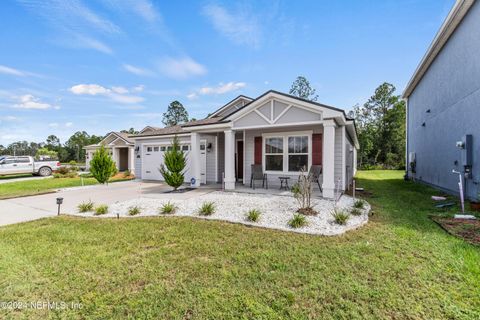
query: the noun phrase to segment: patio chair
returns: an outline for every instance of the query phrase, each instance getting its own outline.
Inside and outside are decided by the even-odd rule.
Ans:
[[[263,172],[262,165],[257,164],[253,164],[252,166],[251,164],[251,172],[250,187],[254,189],[255,189],[255,180],[262,180],[262,188],[264,188],[268,189],[268,183],[267,174]]]
[[[320,181],[322,177],[322,166],[320,165],[312,165],[310,168],[310,169],[308,174],[312,176],[312,182],[316,182],[318,186],[320,191],[322,192],[322,188],[320,182]]]

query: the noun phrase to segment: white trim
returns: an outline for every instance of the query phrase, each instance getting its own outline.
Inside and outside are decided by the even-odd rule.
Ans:
[[[219,158],[219,154],[218,149],[219,151],[218,138],[218,132],[215,136],[215,156],[216,159],[215,164],[215,183],[218,183],[219,179],[218,178],[218,170]]]
[[[176,136],[178,137],[191,136],[191,133],[181,133],[179,134],[160,135],[144,136],[138,136],[133,138],[133,139],[138,140],[149,139],[147,140],[153,139],[172,138]]]
[[[220,113],[226,109],[231,106],[233,106],[238,110],[239,108],[235,106],[235,103],[241,101],[239,100],[244,100],[240,102],[242,102],[242,106],[240,106],[240,108],[244,106],[245,105],[244,101],[248,101],[249,102],[253,101],[253,99],[242,95],[240,95],[229,103],[223,106],[213,113],[207,118],[211,118],[214,117],[219,113]]]
[[[247,131],[243,130],[243,164],[243,179],[244,185],[247,180],[246,177],[246,132]]]
[[[312,163],[312,140],[313,130],[307,130],[305,131],[277,132],[267,133],[262,133],[262,168],[265,173],[275,175],[299,175],[299,172],[293,171],[288,171],[288,158],[289,154],[288,149],[288,138],[291,137],[303,136],[307,136],[308,140],[308,160],[307,169],[311,167]],[[283,171],[278,171],[266,170],[266,159],[265,138],[275,138],[277,137],[283,139],[283,150],[282,154],[283,158]]]
[[[267,123],[272,124],[272,120],[270,119],[269,119],[259,111],[257,110],[259,109],[254,109],[256,110],[251,111],[257,113],[260,117],[264,119]],[[251,114],[249,113],[245,115]]]
[[[293,106],[292,104],[288,105],[287,106],[273,121],[275,123]],[[273,112],[272,114],[274,114]]]
[[[343,126],[341,127],[342,137],[342,171],[341,175],[343,184],[342,190],[346,190],[347,185],[346,176],[346,130],[345,126]]]
[[[323,124],[325,120],[318,120],[314,121],[299,122],[291,123],[279,124],[263,125],[249,126],[237,127],[233,127],[234,130],[239,130],[260,129],[266,129],[273,128],[286,127],[297,126],[318,125]]]
[[[230,122],[224,122],[226,123],[211,124],[207,124],[194,126],[188,127],[184,127],[184,130],[194,132],[208,133],[215,132],[219,132],[215,129],[231,129],[232,127],[232,123]],[[188,134],[190,133],[185,133]]]

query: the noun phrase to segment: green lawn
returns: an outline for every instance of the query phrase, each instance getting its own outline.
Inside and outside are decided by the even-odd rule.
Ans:
[[[322,237],[267,230],[220,222],[188,218],[88,219],[65,217],[46,219],[34,222],[0,228],[0,301],[60,301],[82,303],[83,309],[58,311],[16,311],[0,310],[5,317],[82,319],[86,318],[195,319],[280,319],[285,318],[308,319],[361,319],[365,318],[400,319],[480,319],[480,249],[449,235],[426,216],[435,211],[429,198],[434,190],[402,180],[402,172],[374,171],[358,173],[358,183],[374,194],[369,199],[375,213],[368,225],[339,237]]]
[[[0,199],[4,199],[16,197],[33,195],[51,192],[57,189],[71,187],[82,186],[81,178],[77,177],[78,178],[57,178],[41,179],[12,182],[0,184]],[[99,183],[93,178],[83,178],[83,185],[92,185]],[[110,182],[124,181],[129,179],[115,178]]]

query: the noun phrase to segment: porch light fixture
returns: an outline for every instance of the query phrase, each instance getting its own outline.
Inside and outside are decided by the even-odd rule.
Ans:
[[[207,148],[207,152],[211,152],[212,148],[212,143],[208,143],[207,146],[206,150]]]
[[[422,124],[422,127],[425,127],[426,125],[426,123],[424,121]]]

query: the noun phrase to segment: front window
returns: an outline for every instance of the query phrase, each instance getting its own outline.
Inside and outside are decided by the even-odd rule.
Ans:
[[[266,170],[271,171],[283,171],[283,137],[274,137],[270,138],[265,138],[265,166]]]
[[[299,172],[301,169],[308,170],[309,162],[309,135],[291,135],[285,134],[282,136],[266,137],[264,140],[265,156],[264,154],[265,171],[276,171],[285,173],[290,172]]]
[[[302,168],[307,171],[308,161],[308,136],[298,136],[294,137],[288,137],[288,171],[300,171]]]

